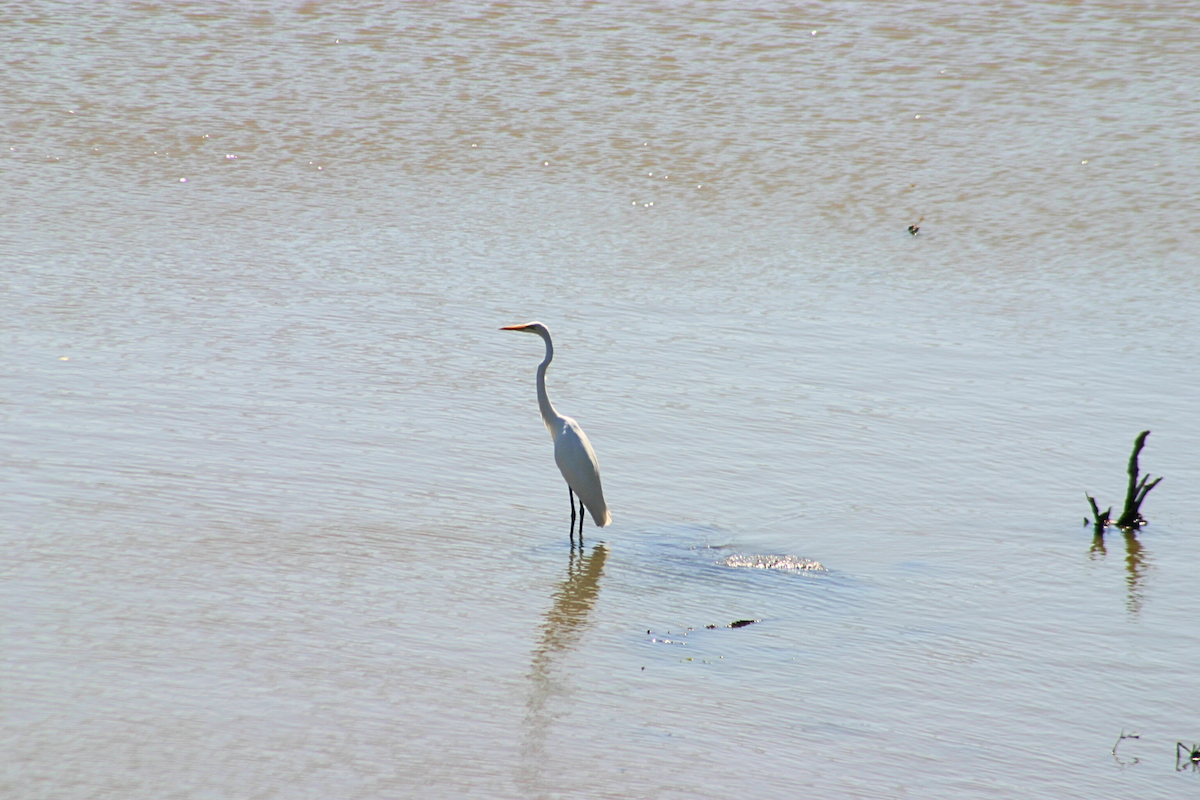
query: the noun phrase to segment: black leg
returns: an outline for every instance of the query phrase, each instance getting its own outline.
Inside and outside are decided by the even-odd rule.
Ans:
[[[576,517],[574,503],[574,496],[573,491],[570,486],[568,486],[569,496],[569,500],[571,512],[570,539],[573,545],[574,541],[574,534]]]
[[[582,499],[580,499],[579,512],[579,536],[581,549],[583,542],[584,509],[584,505]]]

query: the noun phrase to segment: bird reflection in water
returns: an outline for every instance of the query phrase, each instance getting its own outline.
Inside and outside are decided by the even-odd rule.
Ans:
[[[525,730],[522,751],[521,782],[535,793],[541,785],[541,769],[545,759],[545,742],[556,716],[551,699],[570,694],[572,689],[561,663],[570,652],[576,649],[588,625],[588,616],[597,599],[604,563],[608,553],[606,545],[600,543],[587,555],[582,547],[572,547],[566,576],[553,595],[553,602],[544,619],[540,638],[534,651],[529,676],[532,684],[524,723]]]
[[[1126,608],[1131,614],[1139,614],[1143,602],[1144,585],[1147,574],[1152,566],[1152,562],[1142,544],[1137,538],[1135,530],[1122,530],[1125,543],[1125,579],[1127,591]],[[1098,558],[1103,559],[1107,554],[1103,533],[1096,533],[1088,556],[1094,560]]]

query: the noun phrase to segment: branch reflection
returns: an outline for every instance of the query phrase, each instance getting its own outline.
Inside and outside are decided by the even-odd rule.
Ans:
[[[1153,565],[1148,553],[1138,539],[1135,530],[1122,530],[1125,546],[1125,580],[1127,592],[1126,607],[1129,612],[1136,615],[1141,611],[1144,598],[1145,581]],[[1099,533],[1094,536],[1089,552],[1089,559],[1102,559],[1108,554],[1103,533]]]
[[[583,548],[572,548],[566,576],[554,594],[551,608],[547,611],[542,627],[542,634],[533,654],[530,676],[532,686],[527,705],[522,753],[521,782],[535,793],[540,786],[546,739],[555,717],[550,698],[569,694],[570,687],[565,677],[557,668],[563,657],[576,648],[588,624],[588,616],[598,596],[601,575],[608,550],[602,542],[585,555]]]
[[[1138,540],[1134,531],[1124,531],[1126,556],[1125,561],[1127,593],[1126,607],[1133,614],[1140,612],[1143,600],[1145,577],[1150,565],[1142,545]]]

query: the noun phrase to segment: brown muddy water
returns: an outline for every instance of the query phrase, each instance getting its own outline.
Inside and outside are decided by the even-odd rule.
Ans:
[[[89,8],[34,2],[0,8],[6,78],[0,85],[0,358],[0,794],[7,798],[782,798],[1180,798],[1200,794],[1200,773],[1175,769],[1175,742],[1199,742],[1200,445],[1197,13],[1177,4],[1087,3],[556,4],[142,3]],[[567,499],[533,395],[541,341],[496,329],[538,318],[555,334],[550,398],[583,425],[598,453],[614,523],[570,548]],[[1084,492],[1119,506],[1131,444],[1151,429],[1141,467],[1164,481],[1146,499],[1147,528],[1093,541]],[[827,572],[727,567],[729,556],[814,558]]]

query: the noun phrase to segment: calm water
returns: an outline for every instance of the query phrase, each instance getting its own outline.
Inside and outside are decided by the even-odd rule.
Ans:
[[[1198,13],[1175,4],[942,4],[838,2],[809,6],[534,4],[147,3],[87,12],[40,2],[0,9],[6,81],[0,82],[0,303],[0,550],[0,794],[7,798],[477,797],[1178,798],[1200,793],[1200,773],[1175,770],[1174,743],[1200,741],[1197,493],[1200,489],[1200,229],[1196,180]],[[566,496],[533,396],[540,341],[496,329],[537,318],[555,333],[550,397],[585,427],[599,455],[614,524],[570,548]],[[1120,506],[1133,437],[1149,429],[1142,469],[1165,478],[1142,507],[1151,523],[1136,536],[1092,541],[1084,492]],[[730,569],[717,563],[735,553],[817,558],[827,574]]]

